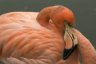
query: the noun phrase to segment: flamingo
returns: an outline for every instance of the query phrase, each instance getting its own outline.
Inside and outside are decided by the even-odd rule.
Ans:
[[[83,60],[82,61],[83,64],[96,64],[96,52],[94,48],[88,39],[83,36],[78,30],[74,28],[73,24],[75,24],[75,20],[74,15],[72,11],[66,7],[58,5],[54,6],[52,6],[45,8],[39,12],[12,12],[4,14],[3,13],[0,17],[0,60],[6,64],[43,64],[80,64],[79,58],[79,54],[80,54]],[[68,56],[64,56],[65,61],[64,59],[63,61],[63,53],[65,53],[68,52],[67,54]],[[68,54],[69,53],[70,51],[70,54]]]

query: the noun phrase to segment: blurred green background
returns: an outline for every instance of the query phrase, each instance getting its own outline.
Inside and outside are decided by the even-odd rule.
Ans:
[[[76,25],[79,30],[90,40],[95,48],[96,48],[96,0],[0,0],[0,14],[1,14],[13,11],[39,11],[43,8],[47,6],[56,5],[63,5],[73,10],[74,13],[76,17],[76,23],[77,21]]]

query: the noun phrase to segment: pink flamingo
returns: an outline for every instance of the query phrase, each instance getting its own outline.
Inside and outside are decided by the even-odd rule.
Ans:
[[[45,8],[38,13],[39,12],[13,12],[1,15],[0,18],[0,26],[1,24],[0,31],[0,60],[4,62],[6,64],[10,64],[14,63],[21,64],[40,64],[38,63],[45,64],[80,64],[79,58],[79,54],[81,55],[82,59],[82,63],[85,64],[96,64],[96,52],[94,48],[88,40],[88,39],[83,36],[78,30],[74,29],[73,25],[75,22],[75,20],[73,12],[69,9],[63,6],[53,6]],[[68,59],[64,60],[63,61],[62,55],[65,50],[69,50],[75,47],[75,45],[77,45],[77,49],[74,50],[72,54],[72,51],[66,58]]]

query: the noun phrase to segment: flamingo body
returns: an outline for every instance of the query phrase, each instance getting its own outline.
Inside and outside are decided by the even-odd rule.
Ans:
[[[87,38],[86,38],[75,29],[69,26],[72,25],[75,23],[75,20],[73,12],[69,9],[63,6],[52,6],[50,7],[45,8],[39,12],[12,12],[0,15],[0,62],[4,62],[6,64],[42,64],[76,64],[80,64],[79,57],[79,53],[80,53],[83,59],[83,64],[95,64],[96,62],[96,53],[93,46],[90,43]],[[75,50],[68,59],[65,60],[64,61],[62,56],[65,48],[69,48],[68,49],[72,48],[72,45],[74,43],[74,44],[78,45],[78,49],[75,49]],[[78,42],[79,43],[76,43],[73,42],[77,42],[75,39],[77,40],[78,38]],[[68,24],[63,24],[66,22]],[[65,38],[63,37],[66,36]],[[89,55],[91,54],[92,56]],[[84,45],[85,43],[85,47]],[[87,47],[88,46],[90,47]]]

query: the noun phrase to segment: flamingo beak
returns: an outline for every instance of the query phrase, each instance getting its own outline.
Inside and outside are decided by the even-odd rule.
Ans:
[[[77,47],[78,42],[77,37],[73,31],[72,30],[73,28],[66,23],[65,22],[65,27],[66,27],[65,31],[64,38],[65,47],[63,55],[64,60],[66,60],[72,53]]]

